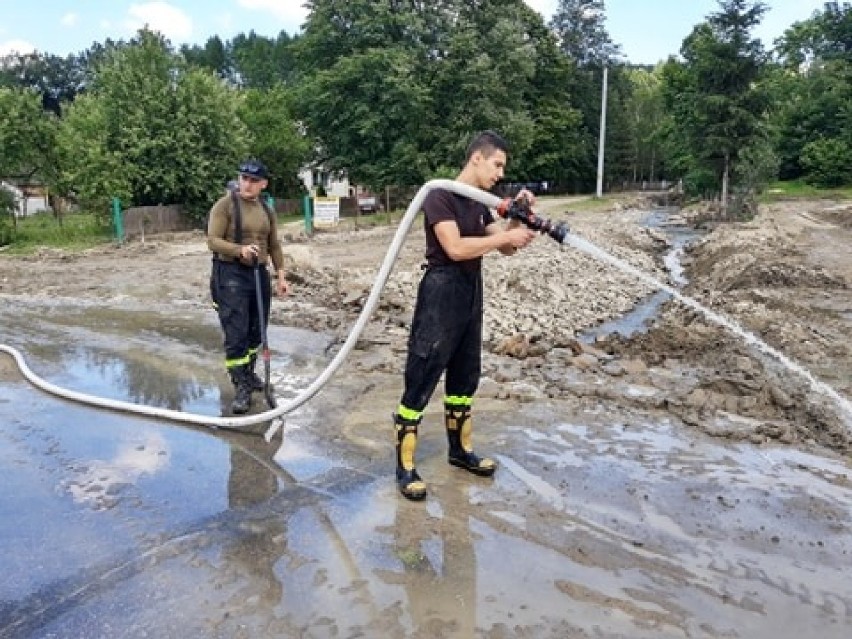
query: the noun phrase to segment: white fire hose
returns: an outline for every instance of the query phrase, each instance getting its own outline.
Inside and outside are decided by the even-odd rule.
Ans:
[[[87,405],[179,422],[235,430],[265,422],[272,422],[264,435],[269,442],[282,425],[282,416],[293,411],[316,395],[340,367],[357,342],[376,306],[410,227],[420,210],[427,194],[434,189],[445,189],[477,201],[496,210],[502,201],[495,195],[456,181],[437,178],[424,184],[413,199],[399,225],[382,263],[365,305],[342,347],[321,374],[304,390],[291,400],[265,412],[237,417],[226,417],[205,415],[149,406],[91,395],[63,388],[46,381],[32,372],[19,351],[7,345],[0,344],[0,351],[11,355],[28,381],[46,392]],[[774,357],[789,369],[802,375],[814,390],[833,399],[842,410],[848,423],[852,424],[852,403],[828,385],[816,379],[805,369],[734,323],[628,264],[598,249],[592,244],[576,236],[571,236],[571,245],[636,276],[656,288],[668,292],[686,305],[699,310],[709,319],[729,329],[763,352]]]
[[[21,353],[8,345],[0,344],[0,350],[12,356],[25,378],[35,386],[51,394],[80,403],[97,407],[183,423],[188,423],[216,428],[239,430],[249,426],[272,421],[264,437],[269,442],[281,426],[282,416],[293,411],[316,395],[340,367],[355,345],[376,307],[382,291],[412,223],[421,209],[423,201],[427,194],[434,189],[445,189],[477,201],[491,208],[496,208],[502,200],[497,196],[462,183],[444,179],[435,179],[424,184],[411,202],[399,225],[382,263],[367,300],[346,340],[334,358],[310,386],[289,401],[265,412],[236,417],[213,416],[186,412],[100,397],[64,388],[49,382],[35,374],[27,365]]]

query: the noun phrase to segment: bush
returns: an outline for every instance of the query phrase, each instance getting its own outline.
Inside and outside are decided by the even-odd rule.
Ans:
[[[852,183],[852,148],[838,138],[824,138],[809,143],[803,148],[801,162],[806,171],[805,178],[807,182],[816,186],[828,188],[837,187]]]

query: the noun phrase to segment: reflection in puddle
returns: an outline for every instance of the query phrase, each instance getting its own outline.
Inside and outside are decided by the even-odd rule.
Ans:
[[[306,481],[319,476],[331,469],[334,465],[330,459],[318,456],[308,451],[296,441],[288,440],[286,444],[280,447],[273,460],[297,481]]]
[[[144,442],[123,442],[111,460],[93,460],[87,464],[73,467],[74,476],[63,481],[64,488],[73,496],[75,502],[88,505],[98,510],[113,507],[118,501],[120,494],[124,489],[137,483],[138,478],[144,475],[154,475],[168,464],[168,448],[165,440],[160,433],[149,433]]]

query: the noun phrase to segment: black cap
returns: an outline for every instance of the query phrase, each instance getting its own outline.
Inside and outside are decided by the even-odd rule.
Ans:
[[[254,159],[249,159],[240,164],[239,170],[239,174],[258,179],[268,179],[269,175],[266,166],[258,160]]]

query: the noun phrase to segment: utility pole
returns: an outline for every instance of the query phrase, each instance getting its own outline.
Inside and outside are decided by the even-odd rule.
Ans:
[[[604,65],[603,70],[602,95],[602,101],[600,121],[599,150],[598,156],[597,179],[597,184],[596,195],[598,198],[602,197],[603,174],[604,168],[604,154],[606,127],[607,93],[608,75],[608,68]]]

